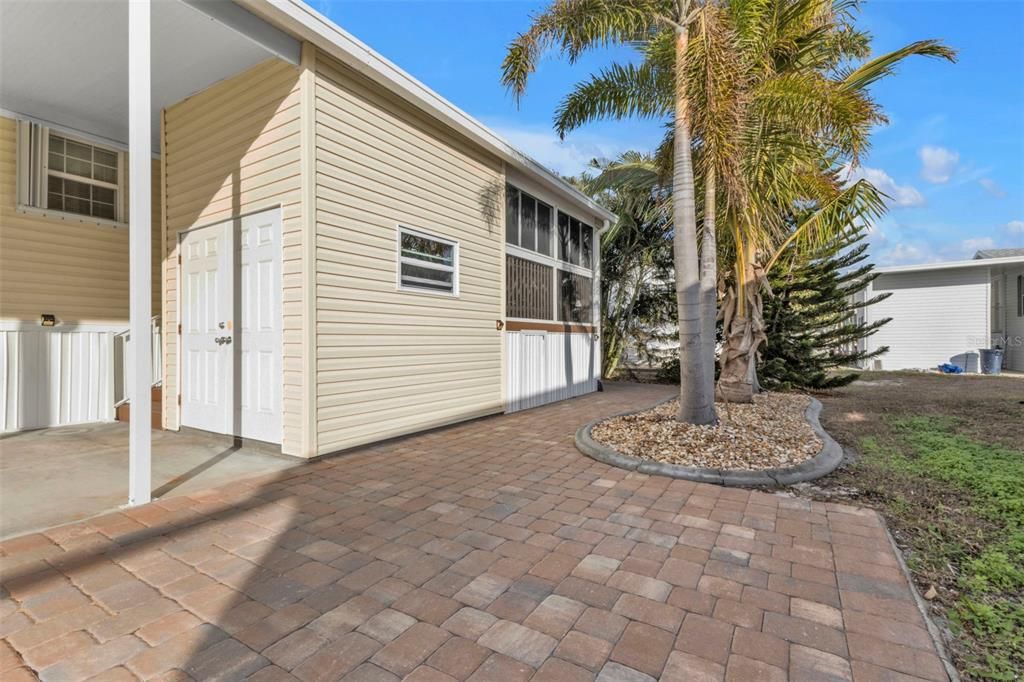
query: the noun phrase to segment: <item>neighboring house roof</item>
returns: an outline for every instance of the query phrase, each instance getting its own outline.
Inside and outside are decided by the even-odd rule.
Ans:
[[[997,249],[986,249],[977,251],[973,258],[977,260],[997,258],[1020,257],[1024,257],[1024,248],[999,248]]]
[[[555,174],[510,144],[488,128],[300,0],[235,0],[240,4],[300,38],[314,44],[329,54],[475,142],[507,163],[528,175],[583,209],[611,222],[616,221],[616,216]]]
[[[920,272],[960,268],[987,267],[1002,265],[1024,264],[1024,253],[1003,257],[997,257],[976,259],[961,261],[955,261],[895,266],[879,267],[875,269],[875,273],[886,274],[913,272]]]

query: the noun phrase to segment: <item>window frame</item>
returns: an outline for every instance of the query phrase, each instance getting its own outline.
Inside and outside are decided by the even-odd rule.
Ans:
[[[1017,297],[1017,317],[1021,317],[1024,318],[1024,275],[1018,275],[1016,279]]]
[[[559,289],[556,293],[556,322],[562,324],[595,326],[594,317],[594,275],[585,275],[561,268],[556,271],[556,285]],[[565,291],[565,276],[572,282],[575,276],[589,283],[589,293],[587,305],[581,305],[578,310],[586,311],[585,320],[564,319],[566,310],[564,297]],[[571,311],[577,308],[570,308]]]
[[[513,253],[506,252],[503,256],[505,260],[504,307],[507,319],[519,321],[529,320],[534,321],[555,321],[557,316],[554,308],[558,293],[551,290],[556,280],[550,271],[557,269],[554,265],[542,262],[538,259],[528,259]],[[511,315],[509,305],[512,294],[512,289],[509,285],[509,276],[512,270],[510,259],[516,259],[525,263],[547,270],[547,302],[545,307],[550,311],[550,317],[527,317]]]
[[[128,228],[128,191],[127,152],[114,144],[60,127],[53,127],[25,118],[19,118],[17,122],[16,187],[17,204],[16,208],[19,212],[67,222],[73,222],[104,227]],[[113,183],[86,177],[64,171],[51,170],[49,166],[49,152],[51,135],[109,153],[117,157],[117,182]],[[114,219],[95,216],[49,207],[49,180],[51,176],[84,184],[106,188],[114,191]],[[28,189],[28,185],[33,185],[34,191]],[[33,137],[37,138],[34,144],[30,141]]]
[[[1000,276],[991,279],[990,286],[990,332],[993,334],[1003,334],[1006,316],[1005,311],[1005,293],[1004,278]]]
[[[459,298],[460,294],[459,288],[460,284],[459,270],[460,260],[460,247],[458,241],[447,237],[442,237],[424,230],[399,223],[396,227],[396,290],[407,293],[437,296],[448,298]],[[403,256],[402,239],[403,233],[443,244],[452,247],[452,265],[448,266],[411,257]],[[452,291],[403,284],[402,264],[407,264],[439,271],[452,273]]]
[[[566,258],[562,257],[562,244],[560,236],[560,221],[556,215],[555,223],[557,251],[554,257],[561,263],[586,270],[593,271],[595,262],[594,254],[595,234],[596,229],[587,222],[559,209],[558,216],[565,215],[567,222],[567,233],[568,241],[566,245]],[[584,265],[584,246],[587,241],[584,237],[585,232],[589,232],[589,265]],[[578,238],[575,243],[576,251],[574,252],[573,234],[578,234]],[[578,263],[571,260],[575,254],[578,258]],[[573,228],[578,227],[578,231]]]
[[[511,183],[506,181],[505,190],[506,194],[505,207],[506,213],[509,207],[508,195],[509,189],[513,189],[517,192],[516,201],[516,211],[517,215],[516,228],[516,235],[517,239],[515,243],[508,241],[508,215],[505,216],[505,246],[512,246],[527,252],[533,253],[542,258],[549,258],[556,257],[556,250],[557,246],[555,236],[556,231],[555,218],[558,211],[557,207]],[[539,246],[540,222],[539,218],[541,213],[540,206],[546,207],[548,212],[547,239],[547,253],[541,251],[537,248],[531,249],[523,245],[523,201],[524,197],[534,201],[533,228],[533,237],[535,246]]]
[[[507,180],[506,185],[506,193],[509,188],[516,190],[520,196],[525,195],[532,197],[538,202],[550,207],[550,232],[551,254],[547,255],[521,247],[507,240],[507,215],[504,242],[506,256],[513,256],[549,267],[551,271],[551,306],[552,316],[548,319],[510,317],[508,306],[508,282],[504,280],[503,309],[506,321],[529,323],[542,323],[578,327],[589,327],[595,330],[599,327],[599,312],[592,309],[590,314],[591,322],[587,323],[565,322],[560,320],[560,293],[561,281],[559,271],[565,271],[590,279],[592,290],[591,298],[592,308],[599,304],[599,279],[598,274],[600,269],[599,238],[596,228],[592,227],[589,222],[578,217],[558,203],[539,198],[540,195],[529,192],[512,180]],[[563,215],[591,229],[591,260],[590,267],[586,267],[561,260],[559,249],[558,215]],[[507,211],[508,202],[506,198],[504,205]]]
[[[45,161],[43,169],[46,185],[44,200],[46,210],[97,220],[107,220],[119,223],[125,189],[123,164],[125,160],[120,152],[96,143],[76,138],[61,131],[49,129],[46,138],[47,144]],[[112,205],[114,216],[110,218],[50,207],[49,181],[51,177],[114,191]],[[88,147],[92,158],[88,162],[91,168],[96,166],[95,152],[98,150],[114,156],[116,161],[116,183],[88,177],[67,171],[67,159],[77,159],[67,154],[67,146],[69,142]],[[55,153],[52,149],[53,136],[59,137],[65,144],[64,152],[60,153],[65,162],[65,170],[55,170],[50,167],[50,155]],[[68,195],[65,191],[62,195],[66,201]],[[89,198],[90,205],[96,201]],[[99,164],[108,168],[105,164]]]

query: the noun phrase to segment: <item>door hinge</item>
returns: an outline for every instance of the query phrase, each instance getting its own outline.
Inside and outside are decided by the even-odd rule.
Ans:
[[[179,336],[181,335],[182,331],[182,326],[180,322],[177,326],[177,332]]]
[[[177,397],[177,403],[179,407],[181,406],[182,402],[182,397],[180,393],[179,393]]]

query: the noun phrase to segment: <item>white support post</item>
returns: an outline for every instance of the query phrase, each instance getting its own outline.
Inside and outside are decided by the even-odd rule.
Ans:
[[[603,235],[611,228],[610,220],[604,220],[601,228],[596,231],[593,238],[592,254],[592,324],[596,332],[596,355],[595,362],[596,372],[595,379],[599,381],[603,380],[603,332],[601,302],[603,284],[602,279],[602,243]]]
[[[151,498],[151,403],[152,375],[151,294],[152,283],[151,246],[151,55],[150,0],[129,0],[129,160],[130,322],[131,343],[134,348],[132,356],[132,395],[130,409],[129,455],[129,506],[148,503]]]

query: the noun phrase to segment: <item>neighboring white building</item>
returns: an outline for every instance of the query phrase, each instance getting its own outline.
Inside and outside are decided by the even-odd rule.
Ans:
[[[980,372],[980,348],[999,347],[1004,349],[1003,368],[1024,371],[1024,249],[997,249],[977,252],[974,260],[877,268],[879,275],[864,293],[867,298],[890,292],[890,297],[863,310],[868,322],[888,317],[893,319],[875,334],[863,341],[868,350],[889,345],[889,352],[871,361],[871,368],[888,370],[934,368],[943,363],[957,364],[969,372]]]

